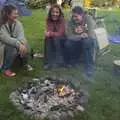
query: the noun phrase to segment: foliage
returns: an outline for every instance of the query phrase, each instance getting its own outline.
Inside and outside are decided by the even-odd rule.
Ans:
[[[87,8],[89,8],[93,6],[104,7],[112,6],[117,4],[118,3],[117,0],[84,0],[84,6]]]
[[[31,8],[41,8],[45,7],[47,3],[51,2],[55,2],[52,0],[29,0],[28,2],[28,6]]]
[[[91,0],[86,0],[84,1],[84,5],[86,8],[90,8],[93,1]]]
[[[105,6],[111,6],[116,4],[118,2],[115,0],[93,0],[93,5],[96,6],[100,7]]]

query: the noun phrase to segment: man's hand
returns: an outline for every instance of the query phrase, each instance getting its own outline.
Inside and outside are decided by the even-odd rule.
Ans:
[[[21,56],[24,56],[27,52],[26,46],[25,45],[21,43],[19,47],[19,52]]]
[[[83,33],[82,32],[81,37],[85,38],[89,36],[88,35],[87,33]]]
[[[24,40],[21,40],[21,44],[25,45],[25,44]]]
[[[84,28],[83,30],[82,26],[79,26],[75,28],[75,33],[76,33],[80,34],[84,32]]]

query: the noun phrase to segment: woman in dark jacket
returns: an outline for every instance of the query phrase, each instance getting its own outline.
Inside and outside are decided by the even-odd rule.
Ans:
[[[63,14],[59,6],[57,5],[53,5],[49,11],[48,16],[46,22],[45,40],[45,64],[44,68],[50,68],[54,66],[55,65],[57,65],[58,66],[63,64],[63,59],[62,44],[64,40],[65,30],[65,22]]]

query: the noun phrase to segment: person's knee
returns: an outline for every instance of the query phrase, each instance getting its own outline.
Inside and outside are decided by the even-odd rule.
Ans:
[[[68,48],[72,48],[73,46],[73,44],[68,40],[67,42],[66,40],[65,47]]]
[[[64,38],[62,36],[58,36],[53,38],[56,40],[60,40]]]
[[[94,43],[93,39],[89,38],[85,38],[87,39],[84,39],[84,47],[87,48],[94,47]]]
[[[18,54],[18,50],[15,48],[10,46],[6,46],[5,49],[4,54],[5,56],[9,56],[13,57],[17,55]]]

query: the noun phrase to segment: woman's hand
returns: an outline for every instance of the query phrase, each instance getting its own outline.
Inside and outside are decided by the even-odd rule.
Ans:
[[[49,37],[50,36],[50,32],[46,31],[45,32],[45,36]]]

